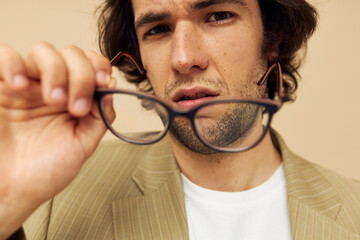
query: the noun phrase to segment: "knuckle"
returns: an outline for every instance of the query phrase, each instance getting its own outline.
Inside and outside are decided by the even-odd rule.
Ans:
[[[64,54],[73,54],[71,53],[83,54],[83,50],[78,47],[74,45],[69,45],[67,46],[63,48],[62,47],[61,53]]]
[[[10,115],[9,118],[13,121],[17,122],[21,122],[29,119],[30,118],[29,114],[30,116],[29,112],[22,110],[15,110],[11,111],[9,115]]]
[[[8,54],[14,52],[16,51],[10,46],[6,44],[1,44],[0,42],[0,52],[4,54]]]
[[[86,54],[89,58],[94,58],[95,60],[104,62],[108,61],[107,58],[106,58],[102,55],[96,52],[91,50],[92,51],[87,51]]]
[[[88,75],[84,75],[80,76],[80,75],[76,78],[72,78],[69,87],[70,95],[71,95],[77,98],[81,96],[84,97],[88,97],[92,95],[95,88],[95,83],[94,78],[93,78]]]
[[[91,61],[96,71],[97,70],[102,70],[110,73],[111,71],[111,64],[109,60],[107,58],[100,54],[93,51],[90,51],[86,53],[88,57]]]
[[[42,41],[38,41],[40,42],[35,43],[30,50],[29,55],[33,57],[30,58],[36,59],[36,64],[38,64],[41,69],[46,72],[52,71],[55,69],[60,70],[63,66],[63,62],[57,51],[54,46],[53,46],[49,43]]]
[[[95,73],[93,69],[87,65],[83,65],[79,68],[70,68],[69,71],[69,77],[74,83],[87,84],[94,84],[95,80]]]
[[[70,88],[76,91],[76,92],[79,91],[86,93],[84,94],[87,95],[87,92],[90,91],[95,88],[95,73],[91,71],[76,71],[74,70],[69,72],[69,84]]]
[[[59,73],[59,72],[64,70],[64,64],[61,58],[55,57],[51,57],[53,58],[49,58],[47,62],[45,63],[47,68],[48,68],[55,72],[53,73],[57,72]]]
[[[0,58],[6,63],[8,61],[13,61],[17,59],[18,59],[19,55],[20,55],[16,50],[11,47],[7,45],[0,45]]]
[[[42,63],[43,65],[41,66],[42,70],[42,76],[47,77],[57,82],[62,80],[66,75],[67,71],[62,59],[56,56],[50,56]]]
[[[96,56],[100,55],[99,54],[93,50],[90,50],[85,52],[86,54],[87,55],[91,57]]]
[[[26,106],[22,107],[20,106],[19,108],[13,109],[11,110],[13,111],[8,112],[7,116],[9,117],[7,118],[12,120],[10,121],[17,122],[22,122],[30,120],[34,118],[34,113],[31,111],[26,110]],[[26,104],[21,104],[24,105]]]
[[[51,48],[54,49],[55,47],[49,43],[45,41],[39,41],[35,43],[34,43],[30,49],[30,53],[35,53],[39,51],[44,51],[42,50],[47,49]]]
[[[3,43],[0,47],[0,79],[4,79],[6,77],[8,78],[14,74],[18,73],[22,73],[24,69],[23,68],[23,61],[21,56],[16,50],[9,46],[4,44]]]
[[[81,74],[83,75],[78,75],[77,78],[74,79],[74,84],[77,84],[79,89],[84,90],[91,89],[95,87],[95,85],[94,76],[90,74]]]

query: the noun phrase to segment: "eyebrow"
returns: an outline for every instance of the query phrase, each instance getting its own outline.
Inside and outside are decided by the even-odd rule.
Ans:
[[[135,29],[137,30],[141,27],[152,23],[165,20],[170,18],[171,17],[170,13],[166,12],[154,13],[156,12],[150,12],[143,14],[135,21],[134,26],[135,24]],[[242,6],[246,6],[247,4],[243,1],[245,0],[200,0],[200,1],[193,3],[190,7],[191,10],[196,11],[210,7],[214,5],[230,3],[234,4],[238,4]]]
[[[242,0],[204,0],[197,2],[191,5],[191,9],[194,10],[199,10],[210,7],[210,6],[220,4],[232,3],[233,4],[238,4],[242,6],[246,6],[247,4]]]
[[[145,25],[147,25],[155,22],[162,21],[166,19],[170,18],[170,14],[168,13],[156,13],[150,12],[140,16],[135,22],[135,28],[136,30]]]

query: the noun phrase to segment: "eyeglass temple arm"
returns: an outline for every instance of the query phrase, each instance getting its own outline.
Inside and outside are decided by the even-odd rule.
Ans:
[[[281,67],[280,63],[276,62],[278,63],[275,63],[268,69],[264,75],[257,84],[260,86],[262,86],[266,81],[271,72],[275,69],[277,69],[277,96],[281,99],[282,99],[283,85],[283,81]]]
[[[146,73],[146,71],[133,56],[126,52],[121,51],[110,61],[111,65],[115,65],[118,60],[123,56],[125,56],[129,58],[130,58],[130,60],[134,63],[138,70],[142,75],[145,75]]]

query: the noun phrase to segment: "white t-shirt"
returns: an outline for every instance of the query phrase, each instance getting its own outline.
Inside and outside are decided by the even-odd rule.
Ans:
[[[246,191],[238,192],[223,192],[206,189],[194,184],[190,181],[182,174],[186,208],[189,230],[189,236],[190,240],[272,240],[291,240],[291,235],[287,199],[285,176],[282,164],[271,178],[261,185],[255,188]]]

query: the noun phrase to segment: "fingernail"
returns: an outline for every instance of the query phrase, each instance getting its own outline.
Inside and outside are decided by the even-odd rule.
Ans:
[[[90,107],[90,100],[89,100],[85,98],[81,98],[77,100],[74,105],[73,109],[76,113],[81,114],[85,114],[89,111]]]
[[[53,100],[60,101],[64,101],[66,98],[66,94],[64,89],[60,88],[56,88],[51,91],[51,97]]]
[[[103,101],[103,105],[105,108],[110,107],[112,108],[113,106],[113,99],[112,95],[106,95],[108,96],[104,96]]]
[[[12,84],[16,87],[19,87],[20,88],[28,86],[29,82],[27,78],[25,76],[21,75],[18,75],[14,76],[12,80]]]
[[[107,83],[107,87],[110,88],[116,88],[116,80],[109,75],[108,74]]]
[[[99,72],[97,72],[96,75],[96,80],[99,85],[106,85],[107,81],[107,77],[110,76],[106,73],[101,71]]]
[[[109,88],[112,82],[112,79],[110,75],[107,75],[106,80],[106,84]]]
[[[115,113],[113,105],[113,100],[112,96],[109,95],[104,97],[103,102],[104,106],[103,104],[105,114],[108,120],[111,122],[113,121],[115,117]]]

